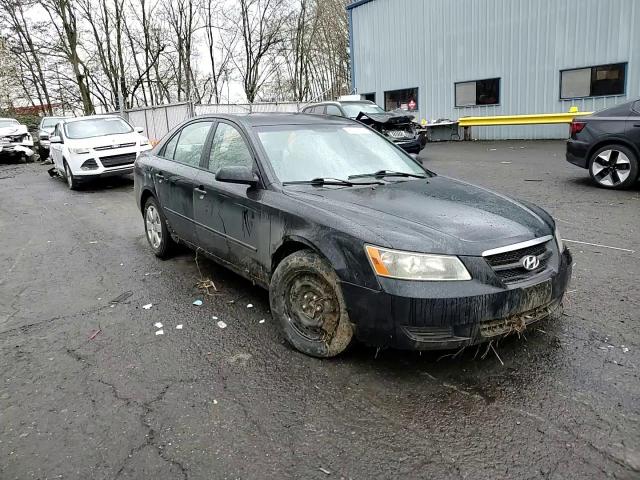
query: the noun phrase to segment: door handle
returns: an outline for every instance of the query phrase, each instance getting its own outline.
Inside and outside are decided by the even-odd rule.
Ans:
[[[206,195],[207,193],[203,186],[197,186],[199,187],[195,187],[194,190],[195,191],[201,195]]]
[[[634,127],[640,127],[640,124],[633,124]]]
[[[165,177],[164,175],[160,173],[156,173],[156,178],[157,178],[161,181],[162,181],[166,178]]]

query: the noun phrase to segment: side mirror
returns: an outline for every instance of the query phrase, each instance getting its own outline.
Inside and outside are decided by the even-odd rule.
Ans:
[[[138,133],[142,134],[144,132],[144,128],[142,127],[136,126],[138,127],[134,127],[134,130]]]
[[[222,182],[248,185],[253,187],[258,184],[258,176],[253,172],[252,168],[244,166],[227,166],[219,169],[215,176],[216,181]]]
[[[51,144],[54,144],[59,143],[57,144],[63,143],[61,137],[56,135],[57,136],[51,136],[49,140]]]

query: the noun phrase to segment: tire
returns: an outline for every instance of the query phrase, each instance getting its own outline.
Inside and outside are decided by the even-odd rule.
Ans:
[[[311,356],[323,358],[332,357],[341,353],[351,344],[354,328],[349,318],[337,275],[329,263],[317,254],[308,250],[301,250],[294,253],[282,260],[272,276],[269,292],[272,316],[280,323],[287,341],[295,348],[301,352]]]
[[[638,178],[638,158],[636,154],[626,146],[618,144],[611,144],[602,147],[595,151],[589,161],[589,172],[592,179],[599,187],[611,189],[624,189],[632,186]]]
[[[145,203],[143,211],[143,216],[145,228],[145,235],[150,246],[156,256],[162,259],[169,258],[175,246],[175,243],[172,238],[168,229],[166,219],[162,211],[154,197],[149,197]]]
[[[73,175],[67,162],[65,160],[64,162],[64,166],[65,176],[64,174],[67,184],[68,188],[71,190],[77,190],[79,186],[79,184],[77,180]]]

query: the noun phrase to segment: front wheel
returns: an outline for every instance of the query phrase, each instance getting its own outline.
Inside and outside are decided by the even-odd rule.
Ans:
[[[174,242],[170,235],[165,218],[156,200],[151,196],[146,202],[144,207],[145,233],[149,244],[157,257],[164,259],[169,257],[172,249],[174,246]]]
[[[344,351],[353,339],[353,327],[349,318],[337,275],[329,263],[317,254],[304,249],[286,257],[277,267],[272,277],[270,287],[270,303],[272,314],[280,323],[287,339],[294,347],[305,354],[317,357],[333,357]]]
[[[68,188],[72,190],[77,190],[78,188],[78,182],[74,176],[67,162],[65,160],[64,164],[65,176]]]
[[[638,177],[638,159],[634,152],[622,145],[612,144],[603,147],[597,150],[592,156],[589,163],[589,170],[591,178],[601,187],[612,189],[623,189],[632,186]]]

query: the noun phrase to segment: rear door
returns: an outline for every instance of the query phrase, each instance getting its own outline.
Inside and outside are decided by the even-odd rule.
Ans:
[[[262,188],[216,181],[215,174],[220,168],[227,166],[245,166],[257,169],[254,158],[254,153],[242,130],[232,123],[220,119],[217,125],[204,159],[203,167],[207,168],[198,176],[199,190],[194,202],[194,208],[199,245],[211,254],[232,265],[246,275],[264,279],[266,262],[268,257],[269,217],[263,210],[260,202],[263,192]]]
[[[627,134],[631,142],[633,142],[637,150],[640,151],[640,99],[633,104],[628,120],[627,127]]]
[[[161,206],[169,224],[176,234],[182,239],[193,244],[197,243],[197,236],[194,218],[193,201],[197,184],[197,177],[200,171],[200,164],[206,140],[212,125],[213,121],[204,119],[192,122],[186,125],[171,138],[159,154],[152,173],[156,190]]]

